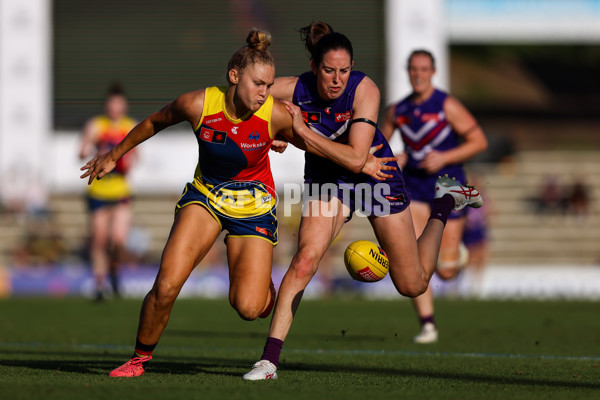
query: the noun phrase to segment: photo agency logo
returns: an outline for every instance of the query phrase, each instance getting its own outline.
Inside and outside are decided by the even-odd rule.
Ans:
[[[365,183],[355,184],[339,184],[328,183],[324,184],[306,183],[302,185],[290,183],[285,183],[283,189],[283,211],[285,217],[292,216],[294,205],[302,204],[302,216],[319,215],[330,217],[334,216],[339,212],[337,208],[340,203],[329,201],[334,197],[339,199],[344,204],[348,206],[356,215],[361,217],[389,215],[391,206],[403,203],[403,199],[392,196],[390,185],[386,183],[378,183],[374,185]]]
[[[392,196],[390,185],[386,183],[378,183],[374,185],[365,183],[355,184],[337,184],[329,183],[325,184],[307,183],[303,184],[287,183],[283,185],[283,216],[288,217],[292,216],[298,204],[302,204],[302,216],[317,215],[331,217],[337,215],[339,202],[329,200],[337,198],[359,217],[378,216],[388,216],[392,207],[403,203],[405,199]],[[280,199],[276,192],[265,184],[258,182],[229,182],[212,187],[208,195],[208,204],[212,210],[228,217],[248,219],[257,218],[272,211],[277,205]]]

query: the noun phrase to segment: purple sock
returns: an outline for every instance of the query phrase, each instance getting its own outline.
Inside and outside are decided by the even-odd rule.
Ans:
[[[265,345],[261,359],[271,361],[269,362],[273,363],[277,368],[278,364],[281,350],[283,345],[283,341],[279,339],[271,337],[268,337]]]
[[[434,315],[432,313],[430,316],[424,317],[420,317],[420,321],[422,327],[424,325],[427,323],[433,323],[431,324],[435,325]]]
[[[443,222],[444,226],[450,213],[453,209],[455,205],[455,201],[451,194],[446,194],[440,198],[434,199],[430,217],[429,219],[437,219]]]

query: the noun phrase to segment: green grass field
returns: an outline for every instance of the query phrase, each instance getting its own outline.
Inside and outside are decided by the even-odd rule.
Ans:
[[[141,300],[118,300],[98,304],[82,299],[9,299],[0,301],[0,398],[7,399],[228,399],[502,399],[600,399],[600,333],[598,322],[600,304],[592,302],[510,302],[437,300],[437,318],[441,340],[435,345],[417,345],[410,342],[418,327],[409,301],[371,301],[355,299],[333,299],[303,302],[284,348],[277,381],[247,382],[240,378],[260,356],[269,321],[247,322],[240,320],[226,302],[194,299],[178,300],[165,333],[144,376],[130,379],[108,379],[108,372],[128,359],[132,352]]]

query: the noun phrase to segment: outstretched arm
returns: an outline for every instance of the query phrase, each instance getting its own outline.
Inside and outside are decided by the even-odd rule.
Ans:
[[[167,127],[187,120],[194,126],[200,119],[201,113],[196,110],[202,110],[204,98],[204,90],[184,94],[165,106],[160,110],[152,114],[134,127],[122,141],[110,151],[106,153],[97,155],[80,169],[85,172],[79,177],[83,179],[87,177],[89,185],[96,178],[100,179],[115,168],[117,160],[133,148]]]

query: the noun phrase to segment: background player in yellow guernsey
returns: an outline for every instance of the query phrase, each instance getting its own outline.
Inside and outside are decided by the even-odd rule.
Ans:
[[[134,353],[131,359],[110,373],[110,377],[130,377],[142,375],[167,323],[176,298],[193,269],[205,256],[223,229],[228,230],[226,241],[230,283],[229,302],[242,319],[249,320],[268,316],[274,304],[275,292],[271,279],[273,248],[277,241],[277,220],[275,214],[275,193],[268,155],[274,137],[278,132],[300,147],[307,149],[292,136],[292,117],[282,103],[274,102],[269,93],[275,74],[274,61],[267,49],[270,43],[270,34],[253,28],[248,36],[247,45],[238,50],[229,60],[227,72],[228,86],[206,88],[183,94],[160,110],[143,120],[110,152],[98,155],[81,168],[85,172],[80,176],[92,183],[98,178],[104,179],[116,166],[119,159],[136,146],[166,127],[185,121],[192,125],[199,147],[199,160],[193,182],[188,183],[176,207],[176,214],[172,229],[164,249],[158,274],[152,288],[145,298],[140,316]],[[377,158],[366,155],[363,172],[382,177],[381,169],[392,169],[381,164],[395,158]]]
[[[114,170],[101,180],[96,180],[88,186],[87,199],[91,219],[90,223],[91,229],[90,256],[96,291],[96,300],[102,300],[110,277],[110,284],[115,295],[119,295],[118,274],[119,265],[123,257],[131,223],[131,189],[127,179],[127,174],[136,158],[135,152],[131,152],[119,160]],[[80,158],[87,158],[98,153],[106,153],[118,144],[137,123],[127,115],[127,100],[120,86],[116,84],[110,87],[106,99],[105,114],[97,116],[89,120],[85,126],[80,151]]]

